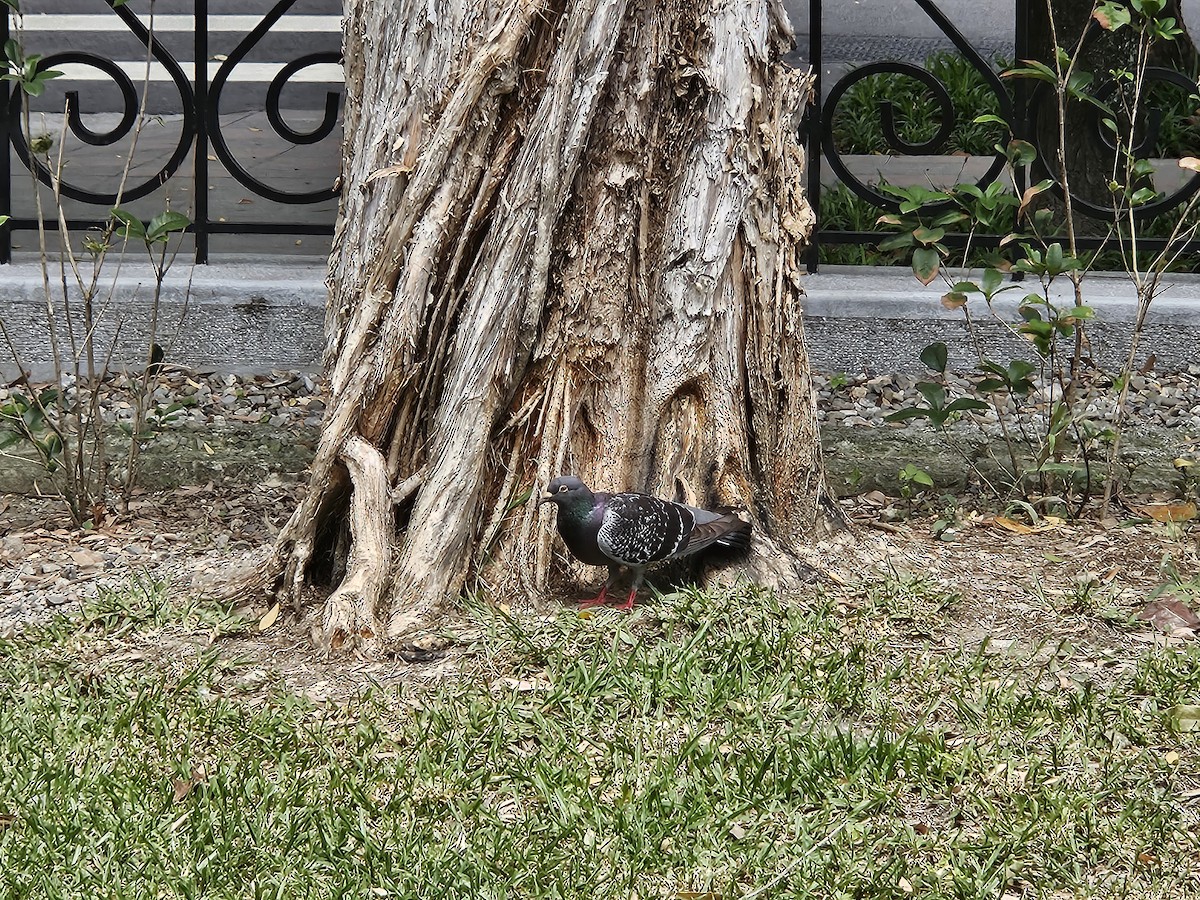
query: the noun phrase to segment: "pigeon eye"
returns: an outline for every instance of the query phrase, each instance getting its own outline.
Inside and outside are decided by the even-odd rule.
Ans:
[[[561,485],[559,489],[559,493],[564,493],[568,491],[568,486],[566,485]]]

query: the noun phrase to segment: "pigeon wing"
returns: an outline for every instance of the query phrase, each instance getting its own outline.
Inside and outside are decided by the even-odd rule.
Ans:
[[[686,505],[661,500],[644,494],[620,493],[609,496],[597,537],[597,543],[604,554],[619,564],[639,567],[677,555],[686,549],[693,531],[694,515]]]

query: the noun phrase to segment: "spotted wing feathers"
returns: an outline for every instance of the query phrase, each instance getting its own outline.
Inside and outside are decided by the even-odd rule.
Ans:
[[[685,549],[694,526],[694,516],[687,506],[636,493],[617,493],[608,498],[597,537],[598,545],[603,553],[620,564],[639,567],[677,555]]]
[[[750,539],[750,525],[731,512],[714,512],[635,493],[621,493],[607,496],[596,542],[601,552],[619,564],[638,566],[691,554],[713,545],[734,548],[748,547]]]

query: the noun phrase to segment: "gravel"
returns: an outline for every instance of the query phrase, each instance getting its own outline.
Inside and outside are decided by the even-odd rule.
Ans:
[[[277,371],[261,375],[216,374],[169,370],[151,380],[149,406],[151,424],[162,429],[212,428],[240,424],[259,424],[276,428],[319,427],[327,404],[321,383],[311,375],[297,372]],[[885,416],[903,407],[924,404],[916,387],[919,379],[909,374],[817,374],[813,378],[818,394],[818,421],[823,424],[866,427],[923,428],[923,422],[886,423]],[[1137,423],[1173,427],[1200,427],[1200,365],[1192,365],[1187,372],[1171,374],[1139,373],[1132,376],[1126,413]],[[129,398],[129,379],[119,374],[106,383],[102,392],[102,413],[108,422],[129,422],[135,410]],[[1110,380],[1099,376],[1083,391],[1084,409],[1098,416],[1111,416],[1116,400]],[[1045,415],[1047,408],[1060,394],[1059,385],[1038,385],[1030,396],[1022,400],[1020,418],[1037,419]],[[952,372],[944,380],[948,399],[974,395],[972,377]],[[963,413],[962,420],[999,432],[997,412],[993,408]],[[1007,424],[1017,422],[1018,414],[1011,400],[1000,400]],[[0,387],[0,406],[14,392],[28,392],[28,387]],[[69,397],[76,394],[70,379],[63,383]]]

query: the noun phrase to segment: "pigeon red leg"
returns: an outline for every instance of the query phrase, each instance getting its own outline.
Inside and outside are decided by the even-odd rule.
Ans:
[[[629,594],[625,602],[618,606],[613,608],[620,611],[631,611],[639,589],[642,582],[644,573],[643,570],[638,570]]]
[[[606,592],[609,584],[607,582],[601,589],[598,595],[592,598],[581,600],[579,603],[580,608],[586,608],[605,605],[607,598]]]
[[[580,608],[586,608],[605,605],[607,601],[607,591],[617,576],[619,571],[614,567],[609,566],[609,575],[597,596],[580,601]]]

